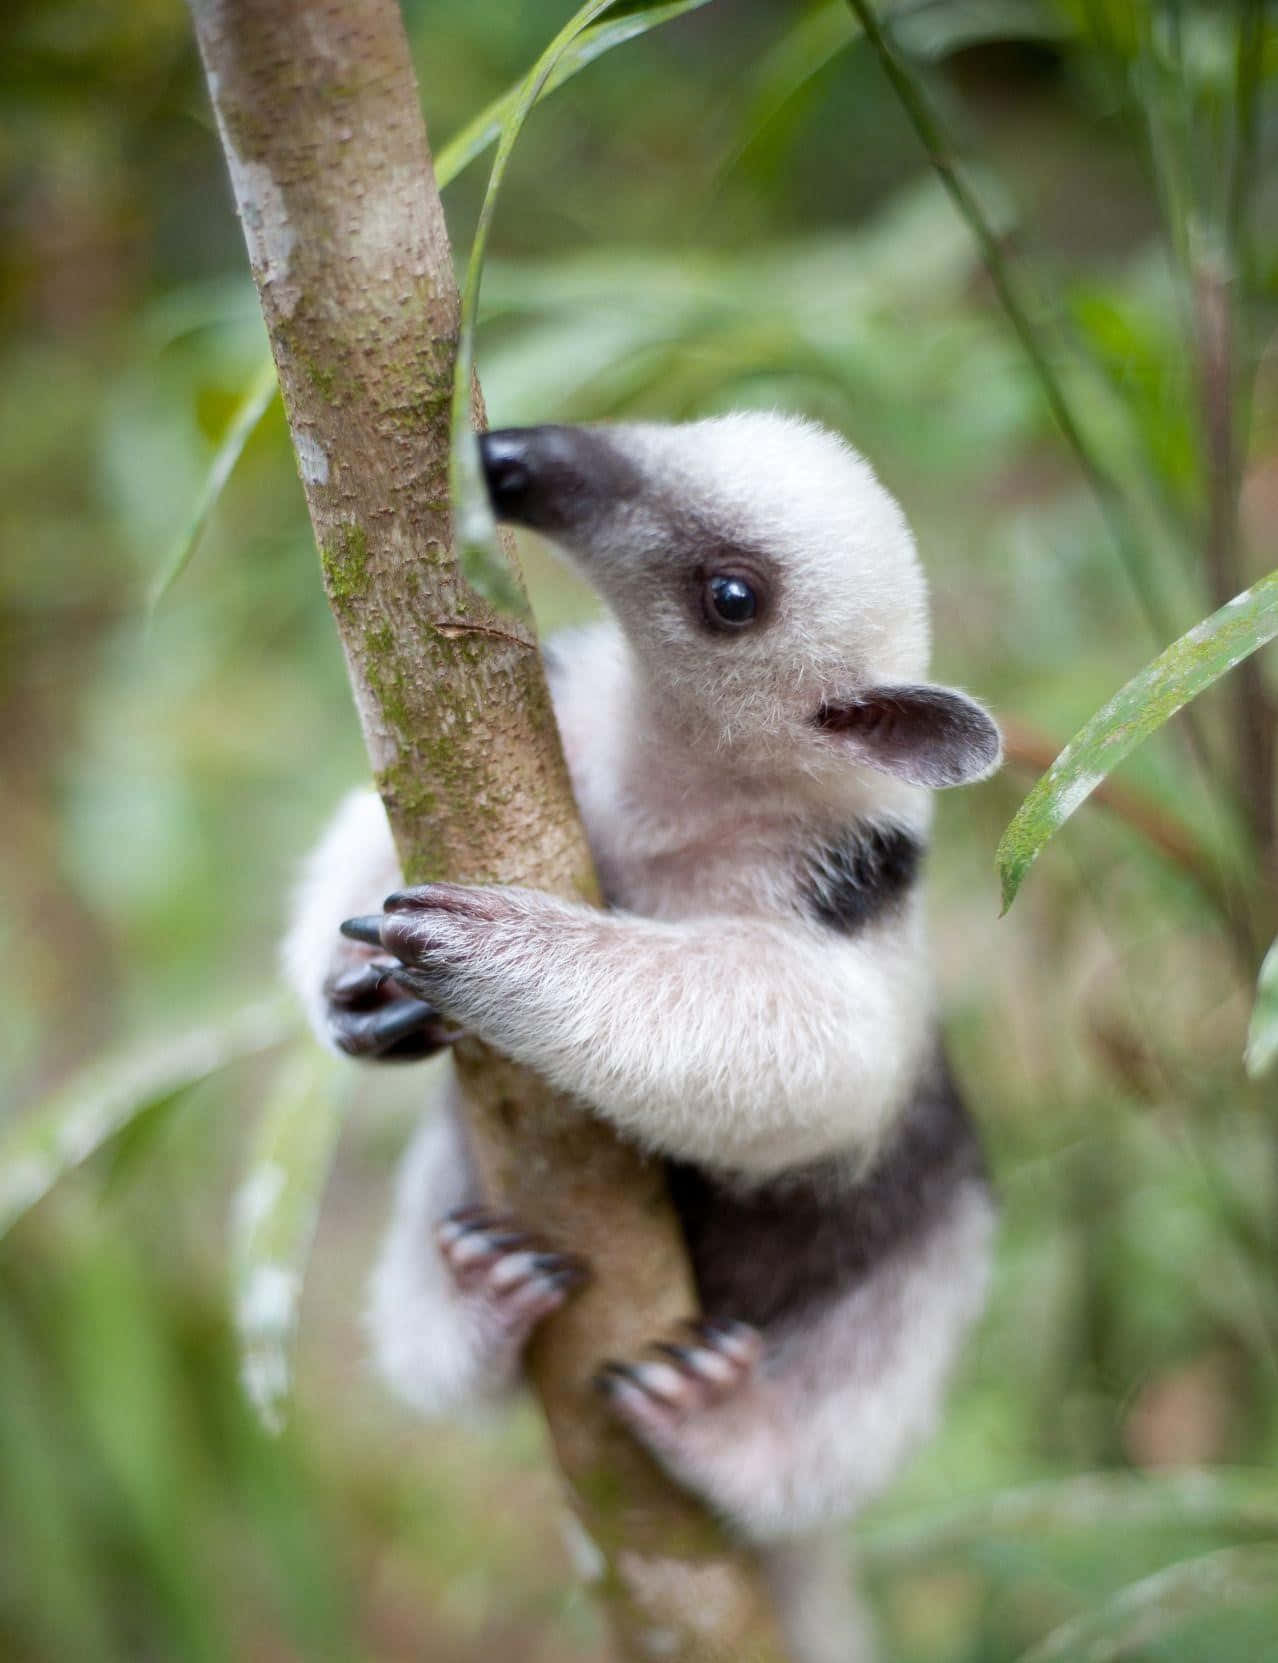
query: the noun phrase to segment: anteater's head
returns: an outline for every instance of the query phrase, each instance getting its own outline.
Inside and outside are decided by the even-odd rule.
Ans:
[[[744,413],[683,425],[545,426],[494,431],[480,439],[486,476],[496,516],[541,532],[566,553],[614,612],[633,654],[636,671],[684,729],[712,747],[786,758],[811,773],[858,763],[925,786],[950,786],[983,777],[1000,761],[999,731],[984,710],[963,693],[927,683],[929,635],[926,583],[904,515],[866,462],[838,437],[804,421],[770,414]]]

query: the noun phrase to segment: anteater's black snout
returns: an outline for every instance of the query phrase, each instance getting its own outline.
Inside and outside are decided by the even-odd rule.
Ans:
[[[484,472],[492,508],[498,519],[526,523],[525,512],[533,492],[535,470],[532,459],[533,441],[538,430],[534,428],[509,428],[482,434],[479,441]]]
[[[481,436],[479,441],[485,477],[493,510],[497,519],[551,533],[582,534],[612,511],[619,499],[633,495],[641,486],[636,472],[605,430],[568,426],[546,425],[495,430]]]

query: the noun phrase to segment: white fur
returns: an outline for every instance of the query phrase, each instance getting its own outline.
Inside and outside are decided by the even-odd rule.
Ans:
[[[408,1149],[398,1175],[390,1226],[370,1285],[367,1323],[377,1368],[399,1397],[426,1416],[450,1413],[501,1394],[513,1383],[519,1363],[484,1319],[483,1306],[460,1297],[434,1244],[434,1229],[442,1217],[476,1197],[456,1114],[443,1108],[423,1123]]]
[[[294,893],[290,922],[281,947],[281,965],[314,1032],[327,1047],[337,1052],[328,1027],[325,985],[333,975],[369,954],[366,949],[342,939],[337,929],[345,918],[379,912],[385,897],[402,881],[384,808],[374,791],[358,790],[346,796],[315,850],[308,856]]]

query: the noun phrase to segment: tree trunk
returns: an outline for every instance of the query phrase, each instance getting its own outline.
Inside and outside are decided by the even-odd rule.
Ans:
[[[271,343],[332,606],[372,762],[408,881],[513,882],[576,898],[595,896],[589,852],[575,811],[535,641],[528,626],[496,613],[463,583],[452,556],[448,485],[448,408],[459,313],[451,257],[404,32],[394,0],[191,0],[199,43]],[[561,1244],[590,1257],[593,1283],[544,1329],[533,1349],[531,1371],[574,1504],[606,1567],[601,1586],[621,1656],[636,1658],[780,1660],[782,1654],[756,1565],[609,1420],[590,1382],[606,1357],[632,1355],[696,1308],[692,1282],[660,1169],[514,1064],[467,1040],[457,1055],[480,1165],[494,1195]]]

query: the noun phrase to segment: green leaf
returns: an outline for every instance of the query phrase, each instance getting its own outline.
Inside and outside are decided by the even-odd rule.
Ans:
[[[969,1497],[926,1512],[889,1520],[863,1531],[859,1552],[871,1569],[895,1573],[970,1549],[982,1552],[994,1538],[1017,1539],[1077,1531],[1092,1537],[1110,1530],[1121,1535],[1151,1529],[1278,1536],[1278,1480],[1269,1469],[1198,1469],[1159,1473],[1103,1472],[1051,1480]]]
[[[1024,0],[954,0],[939,6],[923,1],[891,10],[890,14],[895,36],[907,56],[938,61],[969,46],[992,41],[1054,41],[1068,37],[1071,23],[1065,11],[1057,6],[1026,5]]]
[[[1026,874],[1046,843],[1109,773],[1163,723],[1245,658],[1278,635],[1278,574],[1273,572],[1183,635],[1141,671],[1084,725],[1030,792],[1000,841],[996,858],[1002,881],[1003,911],[1010,906]]]
[[[476,228],[463,291],[452,405],[451,493],[454,506],[454,534],[459,567],[468,584],[499,610],[517,616],[527,614],[527,599],[500,547],[482,471],[478,441],[471,421],[475,333],[486,248],[499,194],[513,150],[529,114],[548,89],[559,67],[596,20],[618,2],[614,0],[589,0],[552,40],[517,90],[503,117],[497,151]],[[633,26],[642,19],[652,28],[676,14],[667,3],[630,9],[625,16]],[[640,32],[635,26],[625,38]]]
[[[1226,1548],[1175,1564],[1129,1585],[1076,1618],[1060,1626],[1022,1656],[1020,1663],[1112,1663],[1140,1654],[1185,1621],[1227,1606],[1266,1604],[1278,1598],[1278,1546],[1270,1544]]]
[[[617,6],[619,14],[586,29],[572,41],[559,58],[544,86],[542,96],[548,95],[608,51],[646,33],[664,23],[710,3],[710,0],[664,0],[664,3],[623,10]],[[498,139],[517,102],[523,87],[522,81],[507,89],[487,106],[444,146],[435,158],[435,173],[441,191]]]
[[[476,226],[463,292],[452,402],[451,494],[454,507],[454,539],[459,568],[468,584],[500,611],[517,616],[527,613],[527,599],[500,547],[484,479],[477,436],[471,418],[474,377],[474,339],[487,242],[500,190],[513,150],[525,122],[563,56],[585,29],[613,4],[615,0],[589,0],[551,42],[520,85],[502,123],[498,148]]]
[[[243,1009],[221,1024],[192,1030],[168,1041],[90,1065],[40,1108],[16,1118],[0,1136],[0,1236],[50,1191],[54,1184],[159,1102],[239,1060],[278,1045],[296,1025],[282,1004],[268,1002]]]
[[[1259,1078],[1269,1070],[1278,1054],[1278,940],[1268,950],[1260,969],[1244,1056],[1246,1072],[1253,1079]]]
[[[241,1378],[246,1392],[268,1430],[280,1431],[291,1380],[291,1353],[303,1276],[321,1200],[335,1154],[341,1118],[340,1097],[332,1058],[309,1044],[283,1058],[256,1132],[246,1174],[234,1197],[232,1223],[233,1310],[241,1351]]]
[[[268,353],[256,372],[234,413],[223,438],[215,451],[190,517],[149,593],[147,610],[152,614],[186,568],[195,553],[216,503],[252,435],[275,398],[277,385],[274,361]]]
[[[273,360],[265,355],[210,462],[193,511],[151,589],[147,608],[152,613],[192,560],[211,515],[248,442],[276,397],[277,386]],[[705,4],[711,0],[666,0],[650,6],[626,7],[612,0],[620,14],[593,27],[578,26],[580,13],[563,33],[573,32],[532,102],[553,91],[609,50]],[[434,160],[436,181],[441,190],[449,185],[515,121],[517,131],[524,118],[516,113],[529,84],[527,78],[500,95],[439,151]],[[522,611],[522,599],[502,559],[494,581],[505,600],[504,610]],[[479,562],[481,583],[493,565],[486,555]],[[607,8],[605,3],[586,8],[593,15]]]
[[[724,173],[739,163],[762,131],[770,125],[820,72],[859,35],[859,28],[843,0],[830,0],[800,16],[775,45],[762,55],[736,103],[740,111],[739,134],[723,164]]]

